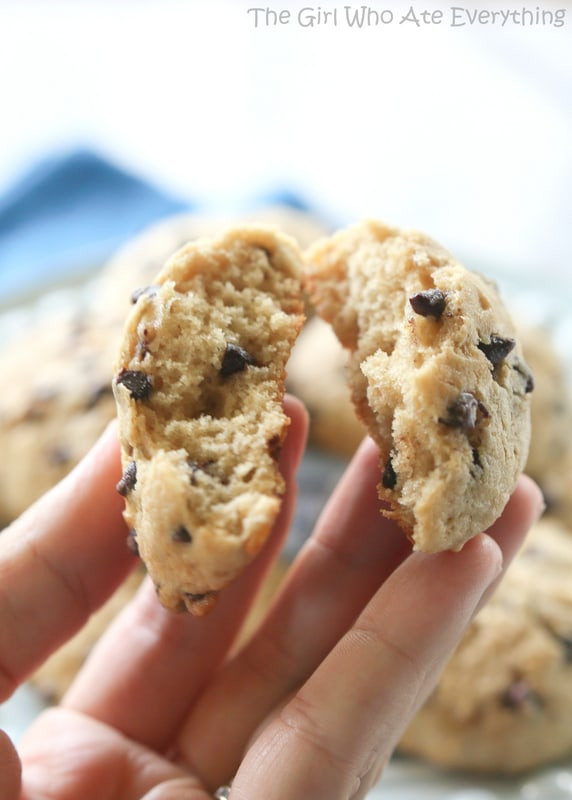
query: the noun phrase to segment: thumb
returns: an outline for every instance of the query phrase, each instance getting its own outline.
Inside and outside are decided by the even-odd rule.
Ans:
[[[21,764],[16,750],[10,739],[4,731],[0,730],[0,800],[16,800],[20,797],[21,781]]]

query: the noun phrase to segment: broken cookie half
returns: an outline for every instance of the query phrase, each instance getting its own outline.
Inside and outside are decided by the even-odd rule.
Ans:
[[[264,544],[279,510],[285,485],[276,463],[289,422],[283,410],[285,366],[303,320],[300,281],[300,254],[295,241],[263,226],[230,229],[214,239],[197,239],[174,254],[151,285],[133,294],[134,307],[127,320],[116,364],[113,388],[117,404],[124,473],[117,489],[126,499],[125,518],[130,529],[130,546],[139,553],[156,587],[160,602],[168,608],[202,615],[215,603],[219,591],[238,576]]]
[[[356,409],[381,451],[382,479],[377,491],[386,505],[381,513],[397,520],[418,550],[429,552],[461,548],[464,542],[493,523],[501,513],[526,462],[530,436],[529,394],[534,385],[510,318],[493,283],[460,265],[444,248],[420,233],[404,232],[371,220],[351,227],[317,243],[307,252],[306,286],[319,314],[331,323],[342,344],[350,350],[348,376]]]

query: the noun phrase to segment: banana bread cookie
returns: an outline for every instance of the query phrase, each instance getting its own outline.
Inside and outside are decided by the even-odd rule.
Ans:
[[[444,248],[418,232],[403,232],[372,221],[357,225],[319,242],[308,251],[307,288],[319,314],[331,323],[342,344],[350,350],[348,374],[357,411],[381,449],[383,475],[378,494],[388,507],[382,513],[397,520],[418,550],[429,552],[459,548],[476,533],[490,526],[503,510],[526,460],[530,435],[530,392],[534,385],[510,320],[493,283],[463,268]]]
[[[522,551],[516,558],[491,600],[477,615],[446,668],[437,688],[410,725],[399,746],[403,753],[420,756],[443,767],[512,775],[572,755],[572,580],[572,539],[568,530],[555,520],[542,520],[534,526]]]
[[[11,389],[0,396],[0,524],[6,525],[22,513],[28,506],[65,476],[87,452],[116,413],[111,387],[111,364],[115,342],[108,329],[100,324],[97,316],[85,311],[81,313],[47,313],[0,354],[0,368]]]
[[[160,601],[168,608],[202,615],[214,604],[218,591],[235,578],[262,547],[280,507],[283,480],[277,466],[278,453],[289,423],[282,407],[286,360],[303,321],[300,282],[300,256],[296,243],[268,226],[230,229],[215,239],[199,239],[174,254],[151,285],[139,294],[127,321],[115,369],[114,390],[117,403],[124,475],[117,489],[126,497],[125,517],[131,532],[131,538],[155,583]]]
[[[525,470],[539,485],[544,494],[549,514],[561,519],[567,526],[572,527],[572,399],[565,366],[558,354],[547,330],[537,327],[519,325],[518,330],[525,357],[534,375],[535,381],[535,390],[531,398],[531,439],[529,455]]]
[[[306,404],[310,417],[309,440],[313,445],[344,457],[351,457],[367,433],[367,429],[358,418],[351,398],[346,376],[347,354],[328,324],[315,314],[305,325],[294,347],[288,366],[287,389]]]

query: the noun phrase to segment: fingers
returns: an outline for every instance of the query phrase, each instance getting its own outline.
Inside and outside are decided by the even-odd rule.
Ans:
[[[505,568],[540,509],[537,492],[523,480],[491,536],[483,533],[467,543],[460,553],[413,554],[396,569],[364,609],[353,626],[275,720],[269,724],[252,747],[233,782],[233,800],[287,800],[297,798],[363,797],[378,777],[402,731],[434,685],[448,657],[488,591]]]
[[[0,800],[16,800],[20,797],[21,777],[21,766],[19,758],[13,744],[4,731],[0,730]]]
[[[313,535],[297,559],[267,617],[248,645],[219,671],[200,698],[180,734],[178,745],[181,757],[210,786],[216,786],[230,779],[240,763],[247,741],[264,718],[310,675],[349,627],[380,585],[410,551],[410,545],[401,531],[381,516],[376,486],[380,479],[378,450],[371,440],[365,440],[335,491],[319,522]],[[220,747],[212,748],[212,741],[219,741]]]
[[[161,751],[172,743],[174,733],[180,726],[195,696],[212,674],[226,654],[266,573],[278,554],[289,528],[295,501],[295,473],[304,449],[308,422],[302,403],[288,397],[284,407],[292,422],[281,455],[280,466],[287,483],[287,489],[273,533],[264,549],[238,580],[223,590],[216,608],[204,618],[199,619],[186,615],[176,615],[160,607],[151,584],[145,583],[137,598],[119,617],[95,650],[64,700],[64,705],[90,715],[115,727],[131,738]]]
[[[182,796],[180,787],[184,786],[189,800],[210,800],[201,789],[197,780],[158,755],[94,720],[72,711],[54,707],[40,715],[21,741],[21,752],[24,776],[22,798],[56,798],[60,800],[77,800],[84,797],[93,800],[139,800],[143,797],[164,800],[179,800]]]
[[[179,778],[161,784],[153,788],[150,792],[146,793],[141,800],[213,800],[211,795],[196,785],[196,780],[188,778]]]
[[[135,562],[125,546],[126,529],[121,514],[123,504],[114,487],[120,476],[119,454],[115,429],[112,425],[104,434],[84,460],[59,484],[2,533],[0,540],[0,700],[6,699],[22,679],[56,647],[75,632],[86,620],[90,613],[109,596]]]

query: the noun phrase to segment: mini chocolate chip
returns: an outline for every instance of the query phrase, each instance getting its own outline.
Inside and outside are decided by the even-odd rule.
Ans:
[[[131,303],[136,303],[138,299],[142,296],[147,296],[152,297],[156,295],[161,288],[161,285],[149,285],[147,286],[141,287],[133,291],[131,295]]]
[[[395,487],[397,480],[397,476],[393,467],[391,455],[390,455],[387,461],[383,472],[382,479],[382,484],[384,488],[388,489],[392,489]]]
[[[152,388],[152,378],[145,372],[138,370],[133,370],[121,369],[116,378],[116,383],[124,385],[129,391],[132,398],[136,400],[145,400],[149,395]]]
[[[85,406],[85,410],[90,410],[96,406],[103,397],[112,393],[112,389],[110,384],[106,383],[94,389],[91,393],[86,402]]]
[[[126,540],[126,544],[129,551],[135,556],[139,557],[139,550],[137,542],[137,534],[135,529],[131,529],[128,534]]]
[[[57,398],[58,392],[53,389],[39,389],[32,399],[28,408],[24,413],[23,418],[24,421],[32,421],[39,420],[45,417],[53,400]]]
[[[416,313],[424,317],[432,316],[438,321],[442,315],[446,304],[446,296],[444,292],[439,289],[434,288],[420,292],[409,298],[410,305]]]
[[[247,365],[256,365],[256,361],[246,350],[239,346],[231,343],[227,343],[223,357],[220,371],[220,375],[225,378],[237,372],[244,370]]]
[[[200,463],[192,459],[188,459],[187,463],[190,469],[190,481],[192,485],[197,485],[196,480],[196,473],[200,471],[204,472],[212,477],[212,472],[211,467],[216,464],[215,460],[209,460],[201,462]]]
[[[474,448],[472,450],[472,454],[473,464],[481,469],[483,466],[480,459],[480,455],[478,449]]]
[[[185,526],[182,525],[172,532],[171,537],[172,541],[180,543],[192,543],[192,537],[188,530]]]
[[[280,456],[281,450],[281,440],[280,435],[276,434],[267,441],[267,445],[269,453],[273,460],[278,461]]]
[[[564,659],[565,664],[572,664],[572,637],[557,636],[560,643],[563,649]]]
[[[468,392],[462,392],[459,396],[447,409],[448,416],[444,418],[439,418],[439,422],[450,427],[460,428],[465,431],[472,430],[476,426],[477,418],[477,412],[481,405],[474,395]]]
[[[489,343],[479,342],[477,346],[484,354],[491,364],[495,366],[502,362],[506,357],[515,347],[515,340],[511,338],[507,338],[492,334]]]
[[[524,394],[529,393],[533,391],[535,386],[533,377],[523,365],[519,360],[512,364],[512,368],[520,375],[524,378],[525,382],[524,387]]]
[[[501,705],[508,709],[518,711],[526,706],[538,708],[542,706],[541,698],[529,686],[524,679],[516,679],[505,691],[501,698]]]
[[[131,461],[127,466],[121,478],[116,486],[116,491],[121,495],[125,497],[135,486],[137,479],[137,466],[135,461]]]
[[[200,603],[211,597],[212,595],[216,595],[216,592],[209,591],[202,593],[184,593],[186,598],[190,600],[194,603]]]
[[[55,466],[59,466],[67,464],[71,461],[71,454],[65,447],[61,446],[55,446],[50,448],[47,454],[50,463]]]

